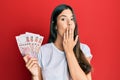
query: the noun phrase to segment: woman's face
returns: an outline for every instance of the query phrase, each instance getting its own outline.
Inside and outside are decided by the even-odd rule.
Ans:
[[[68,28],[68,30],[72,29],[74,32],[75,26],[75,24],[73,15],[70,9],[65,9],[65,11],[64,9],[60,15],[59,13],[59,16],[57,18],[57,23],[56,27],[57,31],[57,36],[63,37],[64,34],[67,28]]]

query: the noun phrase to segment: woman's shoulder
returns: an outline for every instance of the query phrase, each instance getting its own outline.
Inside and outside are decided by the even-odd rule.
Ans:
[[[52,43],[48,43],[41,45],[41,49],[51,49],[52,45]]]
[[[89,49],[89,46],[86,44],[81,42],[80,45],[80,46],[82,49],[85,48]]]
[[[86,57],[91,57],[92,59],[92,56],[90,48],[88,45],[84,43],[80,43],[80,47]]]
[[[51,46],[52,43],[46,43],[42,45],[40,46],[42,47],[47,47]]]

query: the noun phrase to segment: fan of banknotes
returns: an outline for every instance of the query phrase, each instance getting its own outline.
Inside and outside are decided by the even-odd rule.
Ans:
[[[21,34],[18,36],[16,36],[16,39],[18,46],[19,49],[21,54],[23,55],[21,56],[24,56],[28,54],[32,57],[37,57],[38,52],[39,53],[42,42],[44,37],[38,34],[27,32],[25,34]]]

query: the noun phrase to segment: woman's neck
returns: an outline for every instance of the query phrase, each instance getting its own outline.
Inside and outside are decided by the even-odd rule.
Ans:
[[[55,40],[54,44],[59,50],[64,51],[63,46],[63,41],[62,43],[63,39],[61,37],[57,37],[56,42]]]

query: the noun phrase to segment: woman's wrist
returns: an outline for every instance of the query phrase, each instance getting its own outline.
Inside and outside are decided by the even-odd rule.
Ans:
[[[73,54],[75,52],[73,50],[69,50],[64,52],[67,54]]]
[[[37,75],[32,75],[32,80],[39,80],[39,76]]]

